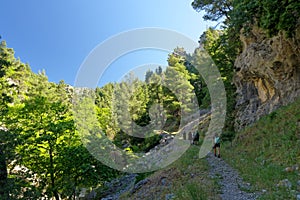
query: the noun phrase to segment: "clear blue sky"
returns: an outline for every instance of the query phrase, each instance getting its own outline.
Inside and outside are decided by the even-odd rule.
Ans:
[[[10,47],[14,48],[16,55],[21,61],[29,64],[34,72],[44,69],[50,81],[57,82],[64,79],[67,84],[73,84],[78,70],[83,61],[92,49],[105,40],[112,36],[125,31],[138,28],[149,27],[157,27],[169,29],[177,31],[187,36],[196,41],[205,29],[212,24],[203,21],[201,14],[193,10],[191,6],[192,0],[153,0],[149,1],[141,0],[118,0],[112,1],[90,0],[87,1],[81,0],[0,0],[0,5],[1,9],[0,16],[0,34]],[[120,71],[127,72],[130,65],[130,60],[133,61],[132,65],[141,65],[145,63],[166,63],[166,54],[157,52],[147,52],[147,55],[136,55],[136,59],[132,54],[123,62],[115,62],[107,77],[104,81],[115,81],[123,75]]]

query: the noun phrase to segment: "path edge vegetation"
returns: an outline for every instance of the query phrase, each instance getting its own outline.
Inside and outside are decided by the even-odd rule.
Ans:
[[[84,182],[88,185],[92,185],[96,182],[103,182],[105,178],[117,176],[118,173],[106,167],[92,158],[80,143],[78,136],[67,134],[73,131],[72,121],[65,112],[72,106],[62,98],[52,94],[56,90],[61,92],[62,96],[69,95],[65,90],[66,86],[63,82],[57,84],[49,83],[44,72],[35,75],[30,71],[30,67],[14,57],[13,49],[7,48],[5,42],[1,41],[0,62],[1,101],[0,110],[1,117],[0,176],[0,195],[7,197],[8,193],[4,186],[12,182],[11,192],[17,194],[22,186],[30,188],[22,194],[37,197],[46,189],[45,195],[58,197],[58,193],[64,190],[68,196],[74,195],[74,189]],[[239,170],[243,176],[259,190],[263,189],[267,191],[264,198],[274,198],[289,195],[290,192],[280,188],[272,189],[275,183],[286,176],[292,183],[292,190],[296,189],[295,183],[297,172],[285,173],[284,168],[299,163],[299,113],[299,107],[294,103],[262,118],[258,123],[238,133],[234,132],[233,122],[235,117],[235,88],[231,81],[234,74],[234,60],[241,50],[240,34],[247,35],[253,26],[257,26],[265,30],[268,36],[276,35],[280,31],[284,31],[289,38],[293,35],[299,18],[300,2],[296,1],[264,0],[209,0],[205,1],[194,0],[192,5],[195,10],[206,12],[204,19],[215,21],[221,20],[221,31],[210,27],[205,34],[204,47],[218,66],[224,82],[228,100],[226,121],[222,137],[223,141],[233,141],[233,148],[229,144],[225,144],[225,159]],[[105,133],[110,137],[115,137],[113,133],[119,131],[114,124],[110,124],[111,116],[107,115],[111,106],[108,100],[112,94],[103,94],[112,91],[113,85],[107,85],[105,89],[97,90],[97,98],[102,102],[96,109],[99,113],[99,123],[113,127]],[[36,189],[22,178],[31,178],[32,174],[26,173],[21,175],[9,176],[7,169],[13,160],[20,164],[29,164],[33,166],[32,170],[39,172],[40,178],[46,182],[40,185],[40,189]],[[169,60],[170,65],[187,76],[192,85],[201,79],[196,79],[188,73],[193,71],[192,67],[174,55],[170,55]],[[169,124],[172,130],[178,128],[179,108],[178,104],[170,104],[159,96],[155,100],[159,103],[165,103],[170,107],[169,122],[175,121],[175,124]],[[143,116],[142,118],[136,117],[136,122],[141,123],[150,119],[146,112],[148,104],[143,103],[137,112]],[[136,151],[141,150],[139,144],[140,142],[119,133],[120,140],[131,140],[137,144],[131,150]],[[56,125],[44,117],[38,119],[37,115],[48,115],[60,118]],[[29,152],[22,152],[19,146],[27,143],[23,141],[29,141],[29,148],[32,152],[33,158]],[[203,99],[202,105],[209,105],[210,101],[207,92],[203,94],[199,93]],[[68,144],[68,148],[64,148],[64,144],[67,137],[73,137],[72,144]],[[61,164],[61,159],[65,159],[69,157],[70,167]],[[37,127],[29,121],[35,122],[44,120],[46,123]],[[253,169],[260,171],[264,181],[259,180]],[[33,105],[37,102],[46,104],[39,110]],[[68,171],[77,172],[76,168],[80,168],[79,174],[73,173],[73,177],[68,176]],[[159,78],[162,72],[159,70],[154,74],[153,79]],[[62,180],[72,179],[77,181],[70,181],[66,188]],[[43,173],[38,162],[48,169],[47,173]],[[185,81],[180,84],[191,90],[190,84]],[[104,171],[103,176],[97,176],[95,170]],[[174,99],[174,95],[165,90],[170,100]],[[153,86],[152,90],[159,91],[165,88]],[[136,99],[142,101],[149,98],[147,95]],[[155,137],[155,141],[145,142],[153,144],[160,139]],[[37,160],[39,154],[44,155],[43,159]],[[31,93],[34,98],[30,99],[26,92]],[[50,107],[55,108],[53,113],[48,112]],[[86,161],[89,163],[79,162],[73,163],[74,160]],[[79,154],[84,154],[84,159],[80,159]],[[30,120],[25,116],[29,113],[31,116]],[[245,169],[241,163],[250,167]],[[274,170],[276,176],[271,176]],[[56,130],[58,123],[60,130]],[[277,137],[272,136],[275,131]],[[255,130],[256,126],[261,128]],[[59,99],[58,104],[55,99]],[[125,145],[120,142],[120,146]]]
[[[299,191],[299,183],[300,171],[299,169],[300,161],[300,98],[287,106],[282,107],[268,115],[263,117],[259,121],[239,132],[233,142],[233,145],[226,143],[223,146],[223,158],[232,166],[238,170],[245,181],[251,183],[253,190],[262,192],[260,199],[294,199]],[[286,178],[291,184],[291,188],[287,187],[282,183]]]

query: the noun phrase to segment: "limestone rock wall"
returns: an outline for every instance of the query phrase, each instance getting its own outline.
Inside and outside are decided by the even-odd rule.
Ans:
[[[243,51],[238,57],[235,62],[235,72],[234,82],[237,88],[237,103],[236,108],[237,112],[235,124],[236,131],[258,120],[262,116],[268,114],[283,105],[293,102],[296,98],[300,96],[300,27],[299,25],[295,35],[293,38],[287,38],[283,32],[279,33],[276,37],[268,38],[259,28],[254,28],[248,37],[241,36],[241,40],[243,43]]]

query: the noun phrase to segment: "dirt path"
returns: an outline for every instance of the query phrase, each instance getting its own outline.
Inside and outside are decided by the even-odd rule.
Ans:
[[[248,183],[244,183],[242,179],[238,174],[236,170],[235,170],[226,163],[222,158],[218,158],[213,155],[213,153],[209,153],[206,158],[210,166],[210,175],[214,178],[218,179],[218,182],[221,188],[220,189],[220,196],[222,200],[255,200],[258,196],[258,194],[254,193],[248,193],[244,191],[250,189],[250,184]]]

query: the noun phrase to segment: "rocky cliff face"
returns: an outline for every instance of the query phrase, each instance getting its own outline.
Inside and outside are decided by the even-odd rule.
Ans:
[[[240,36],[243,43],[243,50],[236,60],[235,64],[236,74],[234,78],[234,82],[237,88],[237,106],[236,104],[237,115],[235,125],[236,130],[240,130],[247,125],[251,124],[262,116],[268,114],[281,106],[293,102],[296,98],[300,96],[300,27],[299,25],[295,35],[293,38],[287,38],[284,33],[280,33],[276,36],[271,38],[266,37],[266,34],[257,28],[254,28],[249,37]]]

